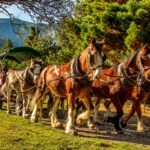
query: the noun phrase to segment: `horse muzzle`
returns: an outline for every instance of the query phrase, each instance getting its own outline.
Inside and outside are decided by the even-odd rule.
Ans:
[[[33,79],[33,81],[36,85],[38,83],[39,75],[35,75]]]
[[[94,73],[93,77],[93,81],[95,79],[100,79],[103,74],[102,72],[102,68],[97,68]]]

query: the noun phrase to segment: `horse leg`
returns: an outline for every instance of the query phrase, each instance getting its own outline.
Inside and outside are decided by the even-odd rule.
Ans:
[[[28,95],[27,96],[27,102],[25,99],[26,104],[25,102],[25,106],[22,107],[26,107],[23,109],[25,109],[24,116],[22,117],[29,118],[29,107],[31,100],[32,95],[30,94]]]
[[[78,113],[79,115],[79,110],[82,109],[83,111],[87,109],[85,107],[83,103],[83,102],[78,99],[76,99],[76,113],[75,118],[77,118]]]
[[[3,101],[4,100],[0,100],[0,109],[2,109]]]
[[[135,104],[135,109],[137,116],[136,114],[137,118],[137,131],[142,132],[144,132],[146,129],[147,131],[147,129],[144,124],[142,118],[141,105],[140,101],[138,99],[136,102],[135,100],[134,106]]]
[[[124,129],[127,125],[128,120],[132,117],[135,112],[135,107],[133,102],[131,110],[127,115],[123,116],[123,117],[120,122],[121,125]]]
[[[7,94],[7,109],[6,113],[9,114],[11,114],[10,102],[11,92],[13,91],[8,89]]]
[[[88,98],[86,98],[82,100],[84,104],[85,105],[87,110],[79,115],[78,114],[77,120],[78,121],[76,121],[78,125],[82,125],[86,124],[86,121],[89,128],[93,127],[93,125],[90,119],[90,117],[93,112],[93,105],[90,99],[91,98],[86,97]]]
[[[26,117],[26,109],[27,103],[26,96],[23,92],[22,94],[23,105],[22,112],[22,116],[25,117]]]
[[[29,106],[31,101],[32,95],[29,94],[28,97],[26,108],[26,109],[27,114],[29,110]]]
[[[60,102],[60,98],[55,97],[54,103],[52,109],[51,114],[51,118],[50,116],[51,120],[51,124],[53,128],[63,127],[62,126],[62,124],[58,121],[56,112],[58,108]]]
[[[76,100],[74,95],[72,94],[74,93],[69,93],[67,99],[68,97],[68,117],[66,127],[65,133],[66,131],[66,133],[75,134],[74,125],[74,120],[76,111],[75,110],[75,100]]]
[[[53,105],[54,101],[52,96],[50,92],[48,96],[50,97],[48,97],[47,110],[47,115],[50,116],[51,116],[51,112]]]
[[[120,119],[123,115],[123,112],[121,103],[118,97],[117,96],[113,96],[111,99],[114,106],[115,106],[116,110],[116,115],[113,117],[109,117],[107,118],[107,122],[110,122],[114,124],[114,128],[118,133],[122,133],[122,128],[120,126],[120,122],[119,124]]]
[[[111,117],[115,116],[114,115],[111,111],[110,107],[111,101],[111,99],[107,98],[106,97],[104,104],[104,106],[107,112],[105,113],[104,114],[104,118]]]
[[[20,93],[17,93],[16,102],[16,113],[19,117],[21,113],[20,102],[21,97]]]
[[[36,91],[35,95],[32,101],[31,102],[31,107],[34,107],[32,112],[30,120],[32,121],[30,122],[37,122],[38,120],[38,115],[37,114],[38,110],[38,106],[41,99],[44,94],[44,91],[41,91],[41,89],[39,87]]]
[[[42,117],[44,113],[43,114],[43,109],[44,97],[42,97],[42,100],[40,102],[39,113],[39,117]]]
[[[100,100],[97,100],[95,105],[93,118],[93,122],[96,123],[100,124],[100,119],[98,114],[98,110],[100,106]]]

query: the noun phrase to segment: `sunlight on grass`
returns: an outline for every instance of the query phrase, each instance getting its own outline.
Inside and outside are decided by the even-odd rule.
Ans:
[[[38,123],[30,123],[30,121],[21,117],[10,115],[6,115],[4,112],[0,111],[1,124],[0,127],[0,149],[91,149],[97,149],[122,150],[127,148],[133,150],[133,149],[140,150],[148,150],[149,148],[148,146],[138,145],[128,143],[118,142],[114,142],[105,140],[89,138],[85,138],[77,136],[73,136],[65,134],[64,130],[60,130],[52,129],[49,125],[45,125]]]

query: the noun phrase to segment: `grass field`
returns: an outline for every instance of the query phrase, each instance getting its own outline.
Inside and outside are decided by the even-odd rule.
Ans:
[[[38,150],[45,149],[69,149],[67,150],[74,149],[93,149],[118,150],[122,150],[126,149],[131,150],[137,149],[135,150],[149,150],[150,148],[149,146],[145,146],[140,144],[135,144],[124,142],[115,142],[99,139],[101,138],[84,138],[82,137],[69,135],[65,134],[64,130],[60,130],[52,129],[49,125],[45,125],[38,123],[30,123],[30,121],[21,117],[16,116],[12,115],[6,115],[4,111],[0,111],[0,149],[8,149],[6,150],[12,149],[16,150],[29,149],[40,149]]]

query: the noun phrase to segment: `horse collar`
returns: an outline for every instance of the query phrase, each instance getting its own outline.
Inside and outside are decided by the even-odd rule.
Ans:
[[[71,68],[70,69],[71,75],[75,80],[76,81],[80,83],[81,84],[85,84],[89,83],[90,79],[89,80],[88,74],[84,73],[81,69],[81,68],[80,64],[81,66],[80,62],[79,57],[80,59],[80,55],[74,59],[71,64]]]

